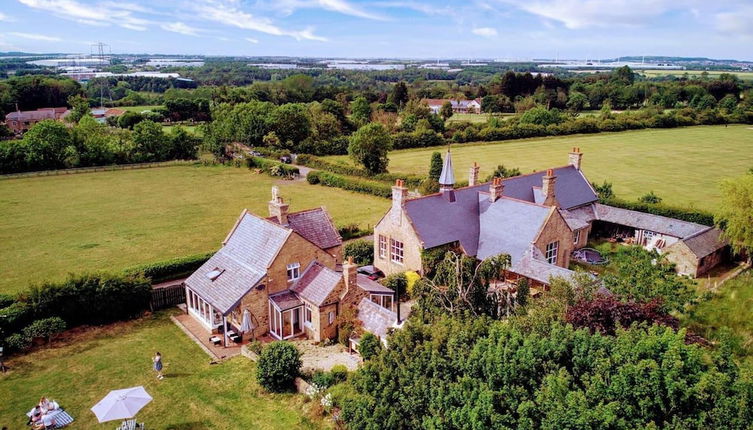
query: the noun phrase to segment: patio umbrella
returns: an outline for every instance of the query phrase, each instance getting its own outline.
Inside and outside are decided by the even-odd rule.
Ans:
[[[251,321],[251,316],[250,312],[246,309],[243,314],[241,328],[240,326],[240,331],[245,332],[243,333],[248,332],[254,329],[254,325]]]
[[[113,390],[99,402],[91,408],[97,417],[100,423],[108,421],[133,418],[139,410],[149,403],[153,399],[142,386],[138,386],[119,390]]]

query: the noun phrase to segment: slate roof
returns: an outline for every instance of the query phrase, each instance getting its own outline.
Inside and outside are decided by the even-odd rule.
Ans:
[[[224,315],[228,313],[265,275],[266,271],[253,268],[237,260],[223,248],[214,255],[197,270],[186,280],[185,284]],[[218,268],[222,273],[214,280],[210,279],[207,275]]]
[[[442,171],[438,181],[439,184],[444,185],[454,185],[455,183],[452,161],[451,152],[448,150],[445,157]]]
[[[281,311],[283,311],[304,305],[295,293],[289,290],[285,290],[285,291],[269,296],[270,300],[272,300],[279,309]]]
[[[585,228],[589,226],[589,222],[582,217],[573,214],[569,211],[565,210],[560,210],[559,212],[563,217],[567,224],[570,229],[574,231],[580,229]]]
[[[513,199],[503,196],[493,203],[489,201],[488,194],[479,193],[480,228],[477,253],[476,257],[480,260],[504,253],[511,255],[512,265],[516,264],[531,245],[549,215],[551,208],[531,203]]]
[[[572,166],[566,166],[552,169],[556,178],[555,195],[562,209],[569,209],[597,201],[598,197],[581,171]],[[503,179],[504,189],[503,194],[510,197],[535,203],[534,187],[542,188],[542,177],[546,175],[546,171],[539,171],[534,173]]]
[[[321,249],[326,249],[341,245],[342,240],[332,221],[324,208],[317,208],[288,214],[288,223],[289,227],[306,239],[313,243]],[[266,218],[275,223],[279,223],[276,217]]]
[[[336,272],[316,261],[312,261],[300,277],[291,288],[290,290],[294,292],[307,301],[317,306],[324,304],[327,298],[343,278],[342,273]]]
[[[263,279],[269,266],[291,233],[291,230],[287,229],[244,211],[226,239],[223,247],[186,280],[185,284],[223,314],[227,314],[256,283]],[[212,281],[207,275],[217,268],[222,273]]]
[[[54,108],[42,108],[31,111],[15,111],[11,112],[6,115],[6,120],[29,121],[39,121],[45,119],[57,119],[68,110],[66,107],[56,107]]]
[[[727,245],[726,241],[721,238],[721,230],[709,226],[708,229],[685,239],[683,241],[690,250],[699,258],[704,257]]]
[[[644,230],[648,230],[662,234],[682,239],[692,235],[697,234],[709,228],[708,226],[667,217],[624,209],[596,203],[594,206],[596,218],[599,220]]]
[[[512,265],[510,271],[549,285],[550,278],[559,277],[569,280],[574,276],[576,272],[554,265],[547,263],[544,259],[543,255],[533,246],[529,246],[520,259]]]
[[[367,298],[362,298],[358,306],[358,319],[362,321],[364,330],[365,330],[383,339],[386,337],[389,328],[393,327],[397,320],[397,314],[373,302]]]
[[[395,292],[393,290],[383,285],[376,281],[369,279],[367,275],[362,274],[358,273],[357,276],[357,285],[363,290],[370,293],[381,294],[392,294]]]

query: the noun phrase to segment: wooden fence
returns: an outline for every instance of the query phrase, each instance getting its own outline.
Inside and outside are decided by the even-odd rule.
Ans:
[[[150,304],[150,307],[152,311],[178,305],[185,302],[186,297],[185,293],[185,289],[182,284],[178,284],[170,286],[157,288],[152,289],[152,296]]]

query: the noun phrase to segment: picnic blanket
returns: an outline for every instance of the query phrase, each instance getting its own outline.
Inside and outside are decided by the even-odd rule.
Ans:
[[[75,419],[62,408],[48,411],[45,415],[42,422],[45,423],[50,422],[54,422],[54,428],[59,429],[71,424]],[[31,411],[26,415],[31,417]]]

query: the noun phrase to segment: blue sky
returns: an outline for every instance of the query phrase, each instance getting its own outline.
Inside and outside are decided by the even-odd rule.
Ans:
[[[421,0],[0,0],[0,51],[19,50],[33,52],[89,52],[91,44],[100,41],[109,45],[113,53],[153,53],[176,54],[348,57],[481,58],[602,58],[629,55],[659,55],[700,56],[753,60],[753,0]]]

